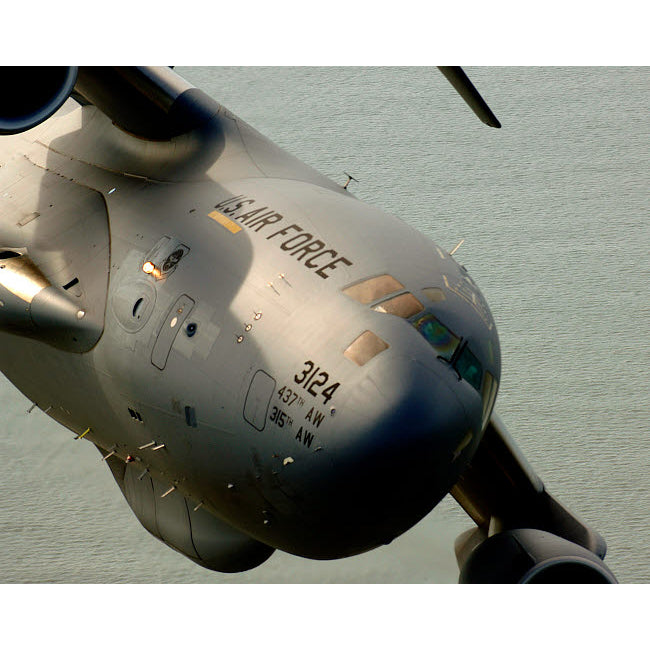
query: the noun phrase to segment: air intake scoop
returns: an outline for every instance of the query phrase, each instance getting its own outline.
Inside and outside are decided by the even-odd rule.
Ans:
[[[82,352],[91,349],[100,337],[102,329],[93,324],[91,320],[86,318],[86,310],[78,304],[62,289],[52,286],[43,273],[27,255],[14,254],[9,256],[6,251],[0,253],[0,328],[13,333],[41,340],[58,348],[74,352]]]

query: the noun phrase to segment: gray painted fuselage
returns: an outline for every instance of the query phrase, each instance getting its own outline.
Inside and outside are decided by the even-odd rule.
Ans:
[[[482,294],[455,259],[399,219],[371,207],[290,156],[222,108],[202,129],[165,142],[145,141],[122,131],[92,105],[66,110],[32,130],[0,140],[3,244],[34,252],[72,302],[104,326],[95,346],[71,352],[38,339],[0,331],[0,369],[30,400],[77,435],[96,444],[111,461],[126,462],[132,476],[151,478],[156,500],[171,487],[190,505],[201,507],[239,531],[271,547],[312,558],[345,557],[386,543],[415,524],[449,491],[478,445],[486,420],[484,398],[440,355],[406,318],[375,310],[341,291],[367,278],[390,275],[423,305],[469,346],[498,383],[501,358],[496,328]],[[367,330],[388,346],[360,366],[343,353]],[[143,271],[143,264],[158,251],[183,251],[162,278]],[[80,228],[87,228],[94,245],[68,247]],[[69,223],[57,240],[50,235],[74,212],[78,221]],[[440,289],[433,302],[425,289]]]

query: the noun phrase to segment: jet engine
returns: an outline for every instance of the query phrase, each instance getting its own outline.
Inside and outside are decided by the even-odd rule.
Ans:
[[[77,79],[77,67],[15,67],[3,69],[3,79],[4,87],[9,90],[3,94],[3,100],[0,107],[0,135],[16,134],[31,129],[47,119],[57,111],[71,94]]]
[[[467,468],[450,492],[478,526],[464,533],[456,539],[455,550],[460,572],[459,583],[617,583],[616,578],[603,561],[607,551],[605,539],[586,525],[546,491],[544,484],[529,464],[497,414],[493,412],[478,449]]]
[[[36,126],[54,114],[70,96],[83,105],[93,104],[104,113],[121,129],[144,139],[165,141],[198,128],[219,110],[219,103],[166,68],[104,67],[16,67],[2,69],[5,87],[21,90],[7,93],[0,107],[0,136],[20,133]]]
[[[459,583],[515,583],[562,584],[567,583],[596,584],[617,583],[616,578],[600,558],[588,550],[565,539],[544,531],[532,529],[516,529],[501,532],[487,538],[470,552],[461,567]]]

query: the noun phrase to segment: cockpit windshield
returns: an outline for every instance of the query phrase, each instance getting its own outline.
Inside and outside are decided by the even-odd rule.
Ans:
[[[423,311],[424,307],[421,302],[410,293],[406,292],[384,301],[374,306],[373,310],[398,316],[404,318],[409,318]]]
[[[412,324],[416,329],[431,345],[435,349],[439,356],[447,361],[451,360],[460,342],[460,338],[453,333],[434,316],[427,313],[412,321]]]
[[[461,338],[455,334],[433,315],[428,312],[410,321],[416,330],[427,340],[437,353],[439,357],[450,363],[460,377],[468,382],[480,394],[483,375],[482,364],[470,349],[466,342],[461,345]]]
[[[485,372],[480,361],[470,348],[467,341],[453,332],[429,311],[425,309],[425,305],[410,292],[406,291],[403,284],[387,273],[357,283],[344,289],[343,293],[356,301],[369,306],[375,311],[401,317],[409,322],[431,346],[439,357],[448,363],[456,372],[459,378],[464,380],[480,394],[483,402],[483,411],[484,425],[491,410],[499,384],[489,372]],[[380,352],[388,348],[388,344],[370,331],[364,331],[345,351],[344,355],[359,365],[363,365]],[[435,303],[447,300],[443,289],[436,287],[422,289],[422,293],[430,302]]]
[[[469,347],[465,345],[453,364],[458,373],[464,379],[479,392],[481,388],[481,381],[483,373],[481,364],[474,354],[470,351]]]
[[[343,290],[343,293],[353,299],[363,304],[369,304],[397,291],[404,289],[404,285],[390,275],[384,274],[355,284]]]

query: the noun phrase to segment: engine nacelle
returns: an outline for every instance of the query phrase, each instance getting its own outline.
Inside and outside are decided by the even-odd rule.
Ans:
[[[77,67],[9,67],[2,69],[2,82],[6,90],[3,94],[3,99],[0,105],[0,135],[6,135],[20,133],[36,126],[54,114],[63,104],[73,91],[77,77]]]
[[[498,533],[486,539],[469,554],[461,569],[459,583],[495,583],[582,584],[617,583],[615,576],[598,556],[583,547],[550,533],[534,529],[514,529]]]
[[[20,133],[36,126],[54,114],[71,95],[82,105],[92,104],[106,115],[122,130],[143,139],[164,141],[199,128],[208,122],[221,108],[218,103],[167,68],[129,67],[14,67],[0,68],[0,80],[6,90],[0,108],[0,136]]]

